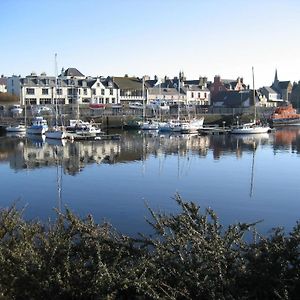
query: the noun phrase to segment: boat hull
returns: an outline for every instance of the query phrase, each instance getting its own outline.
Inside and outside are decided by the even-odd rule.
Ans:
[[[293,118],[295,119],[290,118],[288,119],[273,119],[272,122],[273,126],[280,126],[291,125],[300,126],[300,118]]]
[[[14,133],[22,132],[26,132],[26,127],[23,125],[19,125],[15,126],[10,126],[6,127],[6,132],[16,132]]]
[[[43,127],[29,127],[27,130],[27,132],[28,134],[41,135],[45,134],[48,129],[49,128]]]
[[[257,134],[268,133],[271,129],[268,127],[257,127],[255,128],[238,128],[232,129],[230,133],[235,134]]]
[[[66,139],[67,137],[67,133],[63,130],[48,130],[45,134],[46,138],[51,139]]]

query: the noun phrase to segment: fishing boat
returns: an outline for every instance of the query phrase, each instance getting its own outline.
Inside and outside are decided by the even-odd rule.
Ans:
[[[256,104],[255,97],[254,78],[254,70],[252,66],[253,89],[253,96],[254,114],[254,118],[253,122],[246,123],[242,124],[236,124],[238,125],[232,127],[231,129],[231,133],[234,134],[256,134],[267,133],[271,131],[271,128],[267,125],[261,124],[261,122],[256,119]]]
[[[44,133],[48,130],[48,126],[46,118],[45,120],[42,116],[35,116],[37,117],[33,118],[31,125],[27,128],[27,133],[30,134],[37,134],[41,135],[46,134]]]
[[[274,113],[270,116],[270,122],[271,122],[273,126],[290,125],[300,125],[300,114],[298,114],[296,109],[290,104],[289,104],[285,106],[281,106],[275,109]]]

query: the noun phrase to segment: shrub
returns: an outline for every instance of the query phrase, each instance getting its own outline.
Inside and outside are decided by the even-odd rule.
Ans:
[[[287,237],[281,228],[275,228],[270,236],[264,237],[258,234],[255,229],[256,223],[250,224],[239,223],[223,228],[213,210],[207,209],[202,212],[196,204],[183,201],[178,194],[175,198],[182,211],[176,215],[161,213],[156,213],[149,208],[153,219],[147,222],[153,227],[153,234],[148,236],[142,235],[137,239],[120,234],[108,223],[96,224],[91,216],[81,219],[68,210],[63,214],[58,211],[55,222],[41,223],[37,221],[25,221],[22,216],[22,212],[13,207],[0,210],[0,299],[76,299],[296,299],[300,291],[299,272],[299,251],[300,227],[298,223]],[[253,239],[245,238],[251,232]]]

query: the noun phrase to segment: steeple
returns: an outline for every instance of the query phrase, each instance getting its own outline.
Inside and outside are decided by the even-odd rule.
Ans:
[[[276,67],[275,72],[274,84],[276,84],[278,81],[277,69]]]

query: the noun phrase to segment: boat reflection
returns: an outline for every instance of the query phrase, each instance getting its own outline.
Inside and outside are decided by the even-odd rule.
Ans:
[[[125,163],[136,161],[144,161],[148,159],[152,156],[160,156],[177,155],[182,156],[195,155],[205,158],[210,152],[214,159],[218,160],[227,155],[239,157],[246,153],[253,152],[253,142],[257,146],[264,146],[273,147],[274,150],[281,149],[291,149],[300,154],[300,129],[293,128],[291,129],[282,129],[278,130],[274,133],[269,133],[250,135],[209,135],[201,136],[197,134],[193,135],[172,134],[168,133],[163,134],[154,132],[122,132],[121,140],[109,140],[70,142],[70,141],[46,139],[42,136],[26,135],[26,138],[11,138],[6,136],[2,137],[1,150],[1,160],[10,160],[10,165],[16,169],[23,169],[43,167],[49,166],[55,164],[55,158],[53,154],[53,148],[59,146],[60,151],[63,151],[63,160],[62,164],[65,172],[69,174],[74,175],[79,172],[88,164],[97,164],[104,163],[108,164]]]

